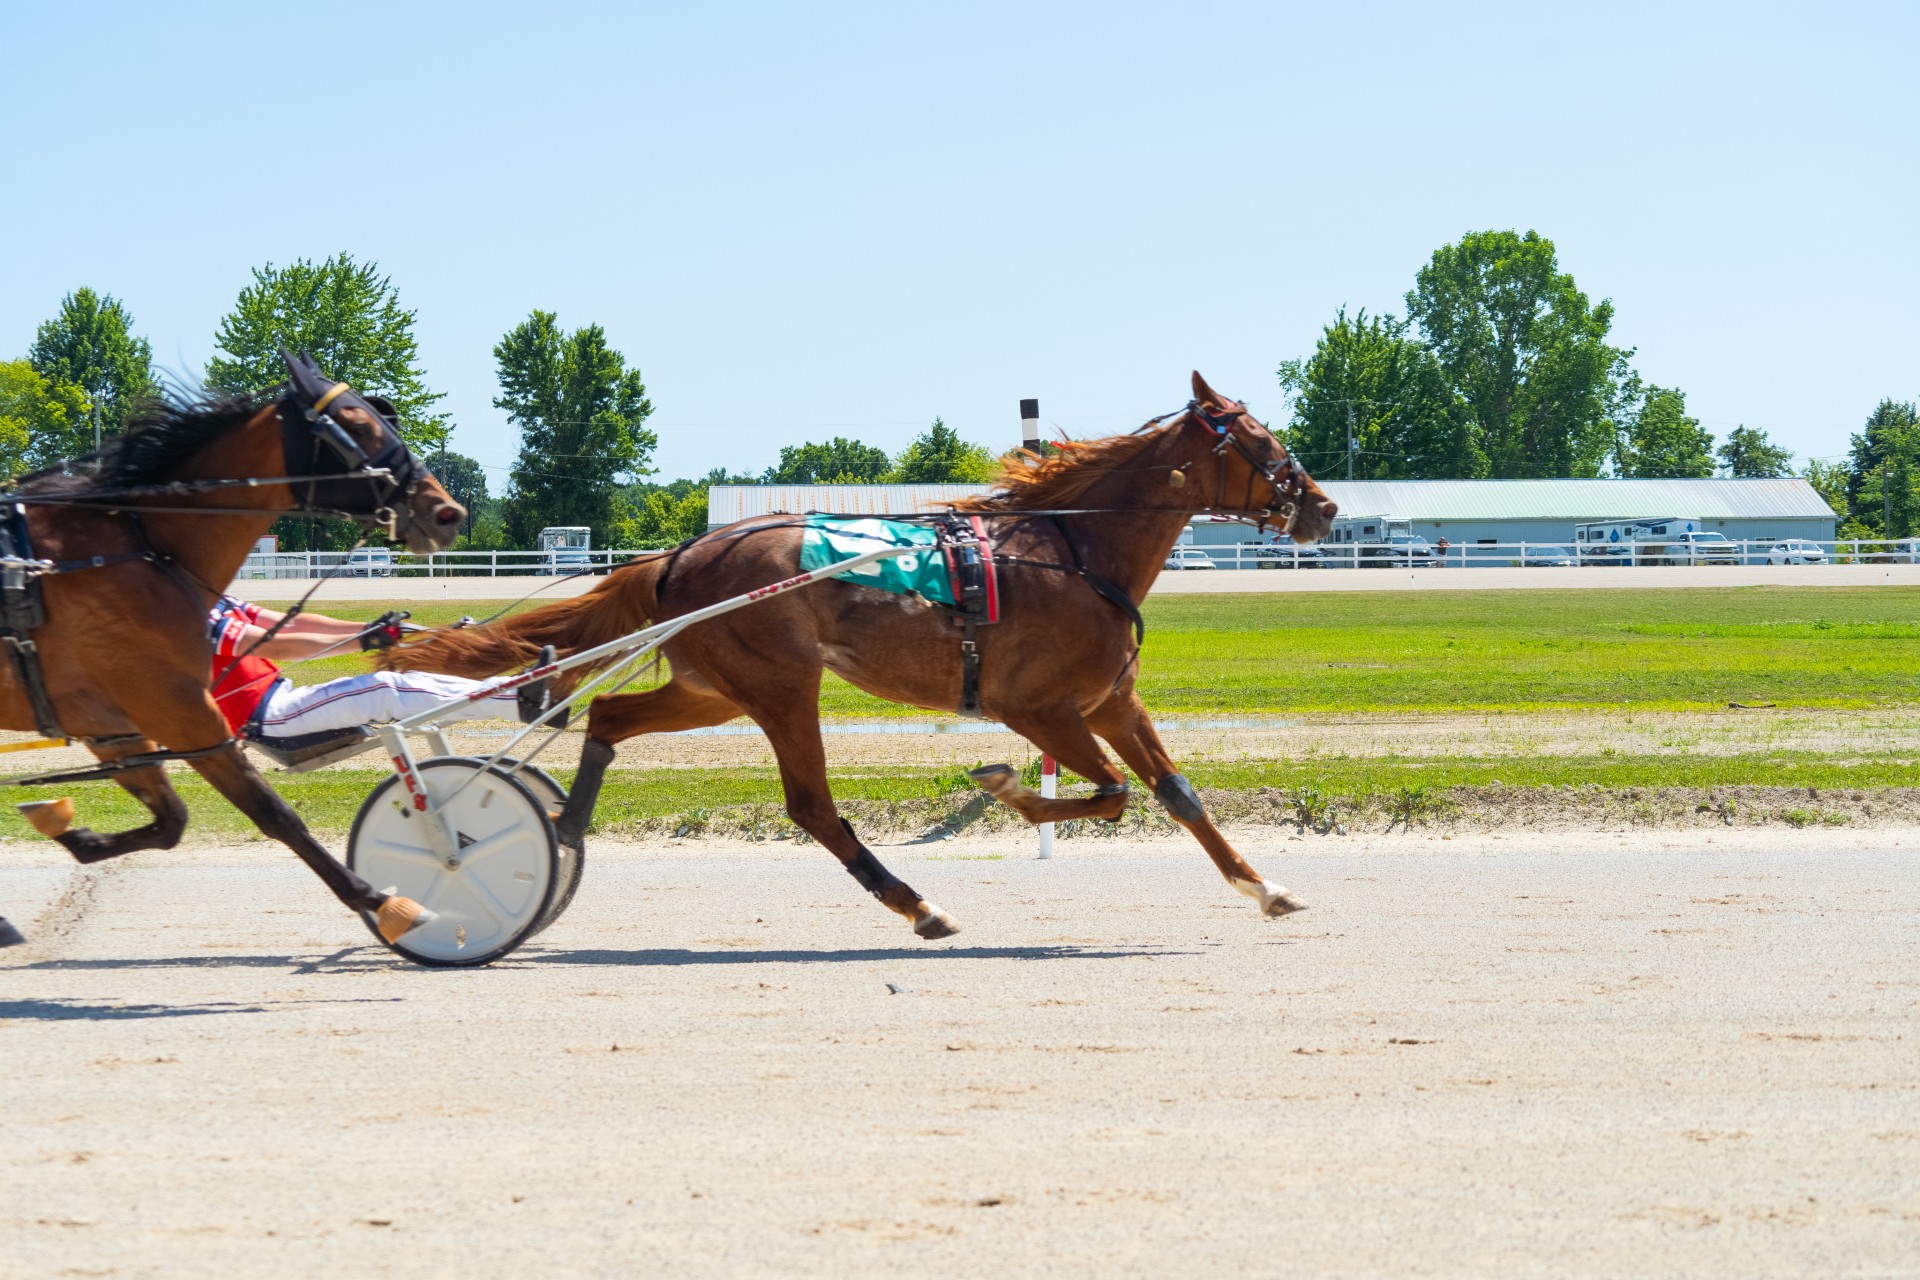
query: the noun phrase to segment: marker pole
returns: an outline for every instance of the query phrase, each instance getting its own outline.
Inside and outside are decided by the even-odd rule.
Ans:
[[[1040,795],[1049,800],[1057,796],[1058,766],[1053,757],[1043,754],[1040,781]],[[1039,839],[1039,858],[1044,860],[1052,858],[1054,841],[1054,823],[1048,822],[1038,825]]]

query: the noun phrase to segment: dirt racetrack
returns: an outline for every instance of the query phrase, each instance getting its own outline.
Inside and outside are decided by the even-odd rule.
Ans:
[[[951,943],[919,944],[816,849],[782,845],[595,849],[574,910],[536,944],[488,971],[429,972],[394,963],[283,851],[260,844],[141,857],[71,874],[41,845],[0,849],[0,903],[35,939],[0,956],[0,1273],[7,1276],[1260,1275],[1894,1275],[1920,1271],[1920,832],[1876,831],[1299,840],[1245,832],[1258,864],[1313,904],[1304,915],[1264,922],[1184,843],[1069,842],[1046,864],[1026,844],[896,847],[881,856],[967,927]]]

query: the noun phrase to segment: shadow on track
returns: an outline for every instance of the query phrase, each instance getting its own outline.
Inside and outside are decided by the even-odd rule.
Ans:
[[[1196,954],[1164,948],[1097,949],[1077,946],[1036,946],[1028,947],[894,947],[836,950],[726,950],[700,951],[672,948],[632,950],[590,949],[548,951],[526,947],[496,963],[496,967],[536,967],[550,965],[595,965],[631,967],[668,967],[688,965],[827,963],[928,960],[1100,960]]]
[[[78,1000],[52,999],[0,1000],[0,1022],[10,1019],[42,1021],[106,1021],[214,1015],[268,1013],[288,1005],[391,1003],[405,1002],[399,997],[340,1000],[274,1000],[248,1003],[222,1002],[195,1004],[97,1004]]]
[[[1053,961],[1062,960],[1104,960],[1197,954],[1191,951],[1148,946],[1104,949],[1077,946],[1034,946],[1026,947],[894,947],[836,950],[694,950],[675,948],[628,950],[598,949],[554,950],[526,947],[495,963],[492,968],[536,968],[550,966],[667,967],[711,965],[981,960]],[[375,946],[355,946],[322,957],[279,954],[135,957],[49,960],[0,968],[0,972],[250,968],[286,970],[300,975],[361,974],[399,969],[427,973]]]
[[[169,1005],[161,1004],[111,1005],[59,999],[30,1000],[0,1001],[0,1020],[23,1019],[40,1021],[99,1020],[120,1020],[269,1012],[264,1005],[227,1003]]]

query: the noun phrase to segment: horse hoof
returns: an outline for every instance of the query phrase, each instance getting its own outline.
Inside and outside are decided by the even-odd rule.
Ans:
[[[1263,915],[1269,918],[1279,918],[1306,909],[1306,904],[1296,898],[1283,888],[1276,886],[1263,886],[1269,891],[1262,895],[1261,908]]]
[[[4,917],[0,917],[0,948],[22,945],[27,941],[23,934]]]
[[[1263,881],[1249,881],[1233,880],[1233,887],[1241,893],[1258,901],[1262,914],[1269,918],[1278,918],[1306,909],[1306,905],[1283,888]]]
[[[968,776],[989,793],[996,796],[1018,785],[1018,773],[1010,766],[1004,763],[976,768],[968,771]]]
[[[50,838],[56,838],[66,833],[72,826],[75,816],[75,808],[71,798],[63,797],[51,800],[22,803],[15,806],[28,823],[39,833]]]
[[[407,898],[396,896],[389,896],[376,911],[376,923],[380,934],[387,943],[394,944],[409,932],[436,919],[436,914]]]
[[[929,913],[914,923],[913,928],[917,935],[926,940],[935,940],[953,936],[960,932],[960,926],[949,916],[938,908],[929,904]]]

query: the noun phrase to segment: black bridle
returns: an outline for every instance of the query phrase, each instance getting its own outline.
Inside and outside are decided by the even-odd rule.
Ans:
[[[1290,452],[1276,440],[1279,458],[1260,460],[1234,430],[1242,418],[1250,416],[1244,404],[1230,410],[1213,410],[1194,399],[1181,409],[1152,421],[1161,422],[1184,413],[1220,437],[1212,451],[1220,461],[1215,505],[1204,509],[1208,513],[1255,523],[1262,531],[1270,523],[1280,522],[1283,533],[1291,535],[1311,479]],[[1239,454],[1250,468],[1242,507],[1228,508],[1226,497],[1226,455],[1229,447]],[[1270,506],[1254,506],[1256,477],[1268,483],[1272,500]]]
[[[222,516],[270,514],[261,508],[159,505],[146,500],[179,499],[229,489],[287,485],[294,501],[288,513],[354,520],[368,530],[379,528],[395,541],[418,522],[411,502],[428,473],[409,450],[399,432],[397,411],[384,397],[360,394],[323,376],[309,356],[282,353],[290,372],[288,388],[277,401],[285,475],[189,480],[62,491],[0,493],[0,501],[27,506],[93,508],[129,513]],[[371,456],[333,415],[346,407],[362,409],[383,429],[384,441]]]
[[[358,394],[347,383],[328,381],[309,357],[282,352],[290,373],[288,390],[278,403],[284,457],[297,512],[351,518],[370,528],[379,528],[396,541],[417,519],[411,503],[426,473],[400,436],[396,408],[383,397]],[[333,414],[347,408],[359,408],[383,429],[384,443],[370,456]],[[357,498],[364,498],[370,511],[350,511]]]

